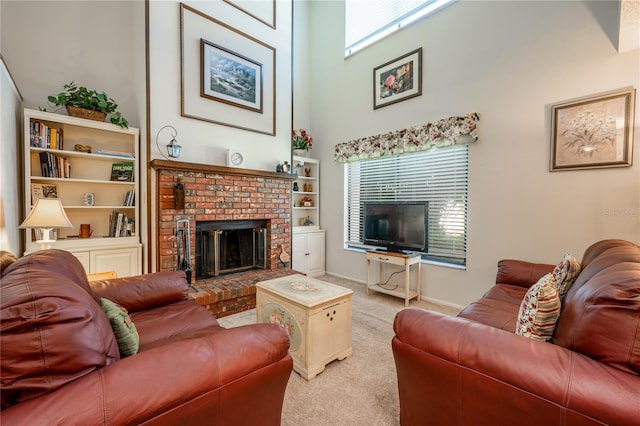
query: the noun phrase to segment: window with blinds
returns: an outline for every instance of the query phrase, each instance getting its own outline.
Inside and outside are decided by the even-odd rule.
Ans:
[[[457,145],[451,147],[434,149],[430,151],[388,157],[345,164],[345,245],[352,247],[365,247],[363,243],[363,203],[369,201],[429,201],[428,238],[428,248],[424,258],[458,264],[466,264],[467,205],[468,195],[468,145]]]
[[[382,38],[418,20],[431,14],[455,0],[345,0],[345,58]]]

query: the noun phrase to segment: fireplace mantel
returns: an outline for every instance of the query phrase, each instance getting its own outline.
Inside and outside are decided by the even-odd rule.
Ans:
[[[150,162],[152,168],[156,170],[167,170],[191,172],[199,172],[217,174],[262,177],[290,180],[294,180],[295,176],[291,174],[250,169],[228,167],[224,166],[176,161],[155,159]]]

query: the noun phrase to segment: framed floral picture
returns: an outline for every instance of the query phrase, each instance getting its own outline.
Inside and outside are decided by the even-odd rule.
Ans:
[[[408,99],[422,95],[422,47],[415,50],[374,68],[373,73],[373,108],[376,109]]]
[[[627,167],[632,165],[632,154],[634,119],[635,89],[627,89],[588,97],[551,106],[551,144],[550,171],[617,167]]]

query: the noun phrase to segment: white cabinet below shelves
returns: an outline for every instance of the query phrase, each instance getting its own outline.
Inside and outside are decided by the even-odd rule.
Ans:
[[[294,232],[292,235],[292,268],[296,271],[312,276],[317,276],[325,274],[325,230],[314,230],[307,232]]]
[[[78,258],[83,265],[87,273],[95,273],[112,271],[116,272],[117,277],[123,277],[137,275],[141,274],[141,248],[139,244],[135,246],[113,249],[99,250],[81,251],[72,250],[71,253]]]

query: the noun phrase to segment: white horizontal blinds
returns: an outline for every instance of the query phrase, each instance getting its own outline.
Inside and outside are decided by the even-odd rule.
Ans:
[[[362,48],[416,20],[428,15],[454,0],[345,0],[345,56],[349,56]]]
[[[346,164],[345,182],[346,204],[346,240],[348,244],[363,244],[363,202],[368,201],[429,201],[428,255],[461,263],[466,258],[466,229],[468,174],[468,145],[461,145],[418,153],[395,156]]]
[[[345,47],[348,48],[353,45],[371,35],[388,27],[392,27],[398,23],[403,18],[411,12],[432,0],[345,0],[345,35]]]

